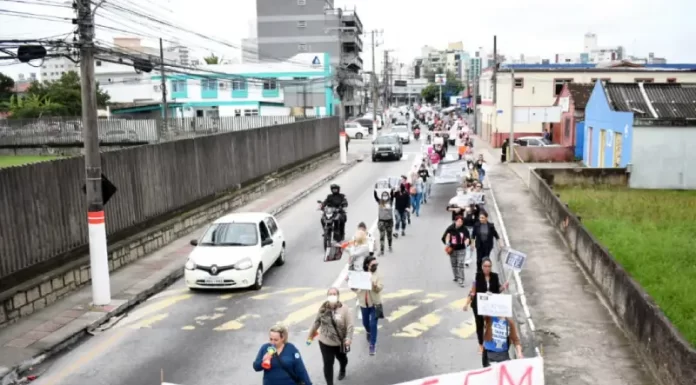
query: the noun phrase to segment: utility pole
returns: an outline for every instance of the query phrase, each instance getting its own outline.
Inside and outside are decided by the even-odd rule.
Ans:
[[[477,105],[479,82],[479,78],[475,76],[474,80],[473,89],[473,101],[472,106],[473,104],[474,124],[473,122],[474,129],[474,133],[479,136],[478,127],[478,110]]]
[[[98,306],[108,305],[111,301],[110,283],[104,208],[102,190],[102,175],[99,145],[95,70],[94,45],[94,17],[89,0],[76,0],[76,7],[78,15],[77,21],[80,37],[79,43],[80,49],[81,95],[84,151],[86,174],[86,188],[88,220],[90,267],[92,286],[93,305]]]
[[[163,123],[161,129],[160,138],[163,138],[166,134],[167,129],[168,131],[168,114],[167,91],[167,84],[165,71],[164,64],[164,58],[163,41],[160,37],[159,41],[160,53],[160,61],[161,83],[162,102],[163,108]]]
[[[493,88],[493,104],[495,105],[497,101],[497,72],[498,68],[497,57],[498,59],[497,50],[497,37],[498,36],[494,35],[493,40],[493,49],[494,61],[492,78]]]
[[[387,108],[389,105],[389,76],[388,72],[389,64],[389,51],[385,49],[384,54],[384,67],[383,71],[384,87],[384,95],[385,103],[384,107]]]
[[[514,125],[515,121],[514,112],[514,103],[515,81],[515,77],[514,68],[511,67],[511,94],[510,98],[511,102],[510,109],[509,114],[510,112],[510,124],[508,148],[508,162],[514,162],[513,155],[514,133]]]
[[[376,137],[378,129],[377,115],[378,105],[378,78],[376,74],[375,49],[376,49],[375,36],[376,31],[372,29],[371,33],[372,53],[372,82],[373,88],[372,96],[373,102],[373,134]]]

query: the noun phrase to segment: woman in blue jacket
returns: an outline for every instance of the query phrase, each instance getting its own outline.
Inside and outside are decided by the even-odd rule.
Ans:
[[[253,364],[254,370],[258,372],[263,371],[263,385],[312,385],[299,351],[293,344],[288,342],[288,328],[282,325],[276,325],[269,330],[269,343],[262,345]]]

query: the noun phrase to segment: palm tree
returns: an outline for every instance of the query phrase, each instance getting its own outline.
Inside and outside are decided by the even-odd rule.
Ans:
[[[208,64],[210,65],[215,64],[219,64],[222,62],[222,58],[217,56],[213,53],[210,53],[210,55],[206,57],[203,58],[207,65]]]

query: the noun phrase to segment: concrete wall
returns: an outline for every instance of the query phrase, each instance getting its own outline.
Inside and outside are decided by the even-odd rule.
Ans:
[[[550,221],[561,233],[568,246],[574,252],[582,267],[595,282],[624,327],[630,339],[635,345],[642,358],[662,385],[693,385],[696,378],[696,352],[673,326],[652,299],[612,256],[590,233],[579,220],[554,193],[547,183],[535,171],[530,171],[530,188],[547,210]]]
[[[125,239],[109,244],[109,270],[114,271],[155,251],[160,248],[233,210],[254,200],[266,192],[291,181],[322,165],[326,161],[336,156],[330,152],[313,158],[289,170],[270,177],[240,190],[221,196],[206,204],[184,212],[169,220]],[[89,283],[90,279],[89,254],[84,254],[75,260],[15,287],[0,292],[0,328],[8,325],[49,305],[73,291]]]
[[[527,163],[550,162],[572,162],[574,159],[574,146],[564,147],[539,147],[515,146],[515,160]]]
[[[592,186],[599,185],[620,186],[624,187],[628,185],[628,181],[629,175],[626,169],[622,168],[601,169],[593,168],[575,167],[577,168],[538,168],[533,170],[535,174],[540,176],[549,186]]]
[[[693,145],[696,141],[696,127],[670,127],[648,126],[635,126],[633,130],[633,148],[631,177],[629,182],[630,188],[651,189],[696,189],[696,154],[693,150]]]

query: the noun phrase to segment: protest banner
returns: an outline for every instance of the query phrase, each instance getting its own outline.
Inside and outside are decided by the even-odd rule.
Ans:
[[[512,317],[512,296],[508,294],[500,294],[478,293],[477,296],[478,314],[483,316],[502,317]]]
[[[372,286],[371,273],[367,272],[359,271],[348,271],[348,288],[354,289],[371,290]]]
[[[455,373],[446,374],[402,383],[394,385],[544,385],[543,359],[539,357],[534,358],[520,359],[508,361],[485,368]]]
[[[527,255],[519,251],[512,249],[507,249],[506,254],[504,260],[506,265],[513,270],[518,272],[522,270],[527,258]]]

